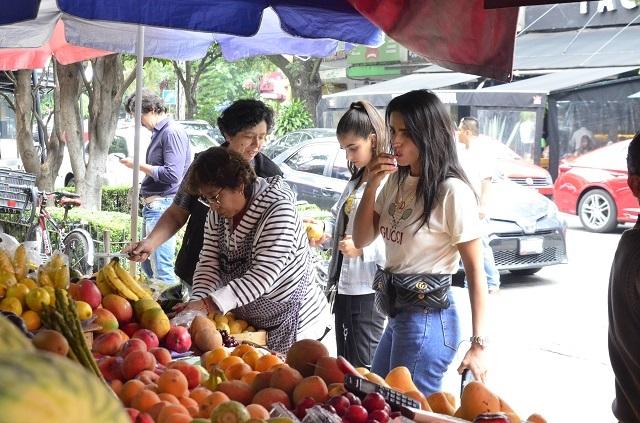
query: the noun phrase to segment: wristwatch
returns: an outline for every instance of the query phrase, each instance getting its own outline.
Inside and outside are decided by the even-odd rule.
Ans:
[[[489,344],[489,338],[485,336],[473,336],[469,339],[472,344],[477,344],[484,348]]]

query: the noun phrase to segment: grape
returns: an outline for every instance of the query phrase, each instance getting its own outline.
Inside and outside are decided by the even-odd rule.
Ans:
[[[222,338],[223,344],[226,347],[235,347],[239,345],[238,341],[232,336],[230,336],[226,330],[221,330],[220,333]]]

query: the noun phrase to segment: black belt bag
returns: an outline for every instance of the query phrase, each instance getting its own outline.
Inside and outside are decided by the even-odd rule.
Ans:
[[[435,274],[404,274],[392,273],[378,267],[375,277],[373,287],[375,291],[375,297],[376,305],[380,311],[391,317],[395,316],[397,308],[411,307],[441,309],[447,309],[450,305],[448,292],[452,279],[450,274],[443,275]]]

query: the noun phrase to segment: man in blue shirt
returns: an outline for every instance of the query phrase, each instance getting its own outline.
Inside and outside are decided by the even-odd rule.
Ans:
[[[141,184],[140,195],[144,205],[142,212],[144,221],[143,228],[143,237],[151,232],[162,214],[172,203],[174,197],[191,162],[192,157],[190,144],[185,130],[169,116],[163,100],[158,96],[148,91],[143,91],[141,98],[141,105],[142,111],[141,124],[152,132],[151,141],[146,153],[146,163],[140,163],[140,170],[146,175]],[[174,264],[175,246],[175,237],[174,235],[155,250],[143,264],[143,268],[146,274],[169,284],[175,284]],[[126,112],[133,115],[135,108],[135,93],[125,101],[125,108]],[[120,162],[130,168],[134,167],[131,158],[124,158]]]

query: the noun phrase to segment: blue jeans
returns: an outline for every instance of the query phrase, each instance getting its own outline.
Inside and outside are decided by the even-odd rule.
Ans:
[[[168,284],[175,284],[176,278],[174,271],[175,243],[175,235],[157,248],[149,257],[149,259],[142,263],[142,267],[149,278],[154,278],[162,281]],[[144,205],[142,212],[144,221],[143,228],[143,237],[150,233],[153,229],[163,213],[173,202],[173,197],[164,197]]]
[[[389,319],[388,324],[378,345],[374,357],[371,371],[385,377],[391,369],[400,366],[404,366],[408,368],[415,384],[421,392],[427,396],[432,393],[441,391],[443,376],[456,353],[461,336],[457,312],[451,291],[449,291],[450,307],[446,309],[425,311],[416,309],[403,309],[394,317]]]
[[[500,286],[500,274],[496,266],[493,251],[489,243],[489,239],[487,237],[483,237],[482,240],[484,269],[486,274],[488,289],[498,289]]]

